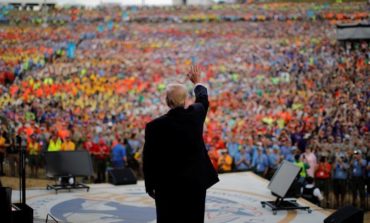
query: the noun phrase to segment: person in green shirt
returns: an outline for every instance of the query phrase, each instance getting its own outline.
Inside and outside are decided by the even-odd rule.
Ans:
[[[54,152],[61,151],[62,146],[62,142],[60,138],[55,134],[53,134],[49,142],[48,149],[49,152]]]
[[[294,164],[299,167],[300,167],[301,170],[299,174],[300,174],[299,183],[303,185],[304,182],[306,177],[307,177],[307,169],[311,168],[307,162],[304,162],[304,155],[295,154],[295,160]]]

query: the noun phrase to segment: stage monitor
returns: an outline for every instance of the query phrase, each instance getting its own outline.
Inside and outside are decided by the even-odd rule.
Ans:
[[[283,161],[273,176],[268,186],[268,187],[271,191],[272,192],[280,197],[284,198],[289,189],[300,171],[300,167],[297,166],[292,163],[287,161]]]
[[[59,152],[45,152],[46,166],[46,173],[48,177],[52,177],[69,176],[69,175],[76,176],[92,176],[93,172],[92,163],[90,154],[86,151],[63,151]]]

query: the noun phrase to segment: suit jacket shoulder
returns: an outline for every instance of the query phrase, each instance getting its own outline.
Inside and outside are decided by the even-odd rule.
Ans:
[[[156,118],[152,120],[146,124],[146,128],[155,128],[159,126],[161,126],[162,123],[166,120],[167,116],[168,115],[163,115],[161,116]]]

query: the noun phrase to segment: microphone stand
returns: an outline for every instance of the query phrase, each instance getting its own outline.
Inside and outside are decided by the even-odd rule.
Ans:
[[[33,223],[33,209],[26,204],[26,158],[25,160],[26,148],[27,142],[25,138],[20,136],[16,136],[15,138],[15,142],[14,147],[19,149],[19,177],[20,203],[16,203],[12,205],[17,210],[13,211],[12,218],[12,222],[15,223],[21,222],[24,223]]]
[[[26,149],[26,138],[25,140],[22,136],[21,139],[19,143],[19,173],[20,197],[20,201],[23,205],[26,204],[26,161],[25,157]]]

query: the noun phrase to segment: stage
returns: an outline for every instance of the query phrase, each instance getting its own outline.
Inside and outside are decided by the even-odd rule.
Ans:
[[[27,190],[27,204],[31,206],[34,210],[34,217],[39,221],[45,221],[48,212],[60,222],[96,223],[111,222],[134,223],[155,223],[155,210],[154,201],[145,194],[144,185],[144,181],[139,181],[138,185],[116,186],[108,184],[92,184],[89,193],[85,190],[61,191],[57,194],[53,191],[48,191],[44,188]],[[260,201],[270,200],[274,199],[267,188],[268,181],[265,180],[249,172],[233,173],[220,175],[220,182],[207,192],[207,197],[205,221],[209,223],[284,223],[292,222],[303,223],[316,223],[323,222],[323,219],[330,214],[320,208],[300,199],[299,203],[303,205],[309,205],[313,211],[310,215],[307,211],[279,211],[277,215],[273,215],[270,209],[261,207]],[[17,201],[19,194],[17,191],[13,191],[13,202]]]

